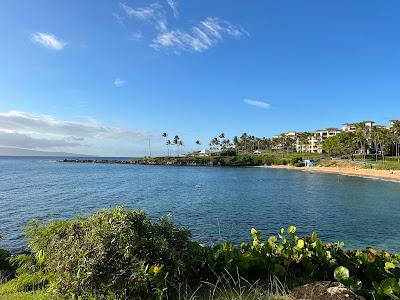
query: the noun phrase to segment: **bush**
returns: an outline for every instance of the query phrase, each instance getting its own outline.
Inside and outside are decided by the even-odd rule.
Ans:
[[[12,265],[9,260],[11,256],[11,254],[9,251],[2,249],[0,249],[0,272],[2,271],[13,272],[15,271],[13,266]]]
[[[56,274],[60,278],[58,289],[62,294],[80,296],[85,297],[111,295],[116,298],[148,298],[152,296],[162,296],[177,288],[180,282],[189,281],[197,274],[196,265],[193,263],[196,249],[190,239],[189,231],[179,229],[173,226],[169,219],[164,218],[159,223],[153,222],[141,211],[126,210],[118,207],[107,211],[101,211],[90,217],[78,217],[69,221],[52,221],[47,225],[34,221],[29,224],[28,229],[29,245],[34,253],[43,253],[42,266],[45,271]]]
[[[15,268],[10,261],[11,256],[10,252],[4,249],[0,249],[0,283],[7,280],[14,275],[15,271]],[[1,241],[2,237],[0,234],[0,239]]]
[[[400,295],[400,257],[383,251],[379,252],[371,248],[364,250],[342,250],[343,243],[323,243],[314,231],[310,236],[297,236],[295,226],[282,229],[275,235],[265,238],[255,228],[251,230],[252,242],[239,245],[226,242],[211,246],[204,246],[190,240],[189,232],[173,226],[169,219],[163,219],[159,222],[153,222],[141,211],[126,210],[119,207],[106,211],[101,211],[90,217],[78,217],[69,221],[52,221],[46,225],[38,222],[31,222],[28,227],[29,244],[32,251],[32,255],[21,255],[13,258],[12,262],[18,266],[17,277],[0,287],[0,297],[3,292],[28,291],[40,289],[46,287],[47,291],[70,298],[123,299],[176,298],[181,288],[186,286],[190,290],[196,290],[201,282],[218,283],[223,274],[236,274],[250,283],[262,279],[276,277],[290,287],[314,281],[340,281],[355,292],[369,299],[398,299]]]
[[[305,166],[304,162],[298,162],[293,165],[296,167],[304,167]]]
[[[295,165],[303,160],[302,157],[293,157],[292,159],[291,157],[290,163],[291,165]]]

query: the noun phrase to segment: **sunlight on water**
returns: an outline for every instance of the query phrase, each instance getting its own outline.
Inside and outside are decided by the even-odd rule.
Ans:
[[[400,184],[362,178],[295,171],[249,168],[217,168],[82,164],[56,163],[54,159],[32,158],[0,158],[0,232],[5,238],[1,243],[5,247],[15,251],[21,250],[26,245],[23,236],[23,225],[31,218],[46,220],[53,218],[68,218],[79,212],[89,213],[119,204],[129,208],[143,209],[153,218],[170,213],[174,222],[191,230],[195,239],[207,243],[228,240],[239,242],[249,239],[249,229],[254,227],[263,232],[265,238],[282,227],[294,224],[302,234],[316,229],[324,241],[345,241],[347,247],[364,247],[369,245],[394,251],[400,251],[400,232],[398,228],[400,213]]]

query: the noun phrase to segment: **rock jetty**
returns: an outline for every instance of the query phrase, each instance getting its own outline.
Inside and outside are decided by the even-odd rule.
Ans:
[[[166,165],[187,166],[221,166],[222,164],[217,161],[202,161],[171,159],[151,160],[153,159],[132,159],[128,160],[108,159],[66,159],[58,161],[65,163],[84,163],[91,164],[89,163],[98,164],[112,164],[135,165]]]

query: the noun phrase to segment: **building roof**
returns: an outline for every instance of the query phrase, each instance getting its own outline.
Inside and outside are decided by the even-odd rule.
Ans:
[[[326,128],[327,131],[339,131],[339,129],[337,128]]]
[[[211,152],[207,149],[204,149],[199,152],[201,154],[207,154]]]

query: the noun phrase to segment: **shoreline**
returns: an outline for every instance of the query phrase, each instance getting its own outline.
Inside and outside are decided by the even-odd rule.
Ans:
[[[348,176],[354,176],[363,178],[374,179],[378,179],[388,181],[400,182],[400,171],[369,169],[343,167],[297,167],[285,165],[273,165],[269,166],[254,166],[257,168],[281,169],[302,171],[311,172],[316,172],[330,174],[334,174]]]
[[[315,172],[348,176],[353,176],[370,179],[376,179],[396,182],[400,182],[400,170],[363,169],[356,166],[334,166],[328,167],[324,166],[306,167],[298,167],[287,165],[259,165],[261,166],[253,165],[224,165],[217,161],[199,162],[201,161],[157,161],[142,159],[123,160],[107,159],[64,159],[57,162],[72,163],[84,163],[107,164],[141,165],[173,166],[185,166],[208,167],[249,167],[260,168],[279,169],[294,170],[308,172]]]

